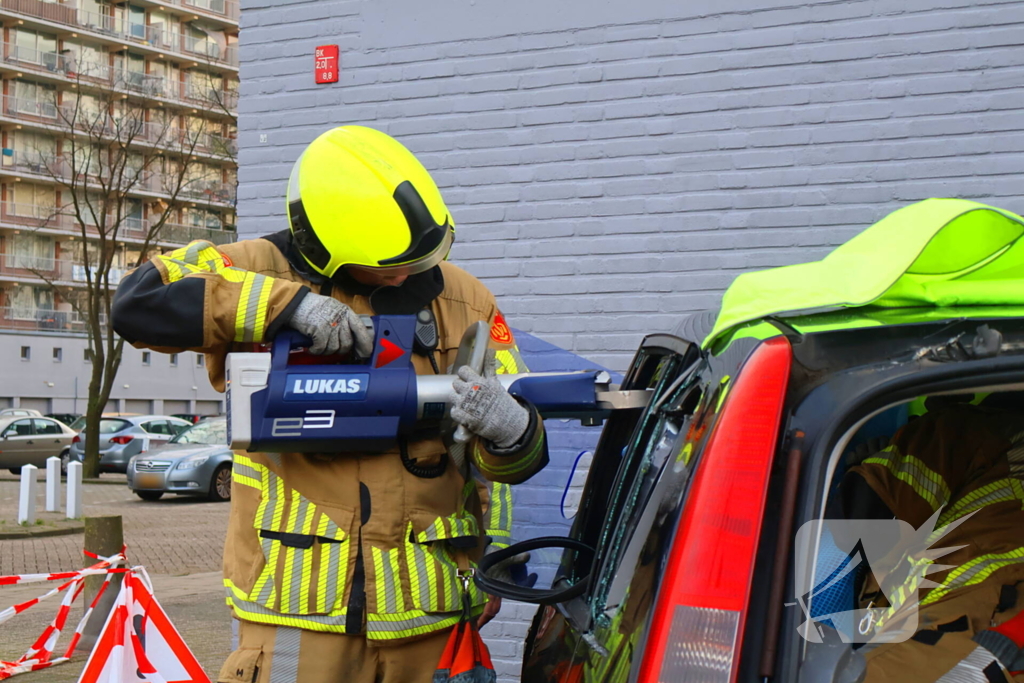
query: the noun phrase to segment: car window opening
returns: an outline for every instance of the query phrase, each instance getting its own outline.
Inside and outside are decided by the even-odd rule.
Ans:
[[[941,680],[943,675],[971,666],[1009,671],[1019,670],[1012,660],[1024,654],[1024,645],[1013,638],[1024,626],[1024,517],[1024,389],[1015,385],[979,387],[976,391],[929,395],[890,405],[864,417],[842,436],[830,455],[822,515],[795,530],[794,555],[795,603],[786,609],[800,609],[801,680],[887,680],[893,676],[907,680]]]

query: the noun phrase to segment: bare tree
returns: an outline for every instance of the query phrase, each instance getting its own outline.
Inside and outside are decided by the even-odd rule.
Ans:
[[[99,424],[121,362],[124,341],[110,326],[113,295],[122,272],[115,260],[129,236],[138,255],[123,267],[138,267],[160,249],[160,242],[188,243],[193,236],[187,226],[174,225],[174,218],[186,204],[212,196],[226,204],[234,204],[234,188],[224,186],[217,168],[203,163],[203,149],[206,155],[235,160],[217,148],[215,137],[207,128],[206,119],[158,108],[133,104],[132,93],[143,94],[149,86],[143,74],[113,73],[108,89],[76,88],[55,96],[58,126],[56,149],[38,149],[36,168],[59,188],[61,198],[45,221],[57,219],[72,225],[81,241],[74,287],[65,284],[67,275],[41,268],[34,271],[81,317],[93,356],[86,411],[84,476],[97,477],[99,465]],[[148,201],[148,216],[144,219],[132,209]],[[73,75],[81,82],[89,73],[80,67]]]

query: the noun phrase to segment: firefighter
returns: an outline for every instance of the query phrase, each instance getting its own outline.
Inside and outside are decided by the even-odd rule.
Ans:
[[[223,683],[372,683],[428,683],[460,612],[465,572],[482,553],[488,539],[507,545],[511,517],[510,484],[522,483],[545,465],[548,457],[543,422],[534,406],[507,393],[496,379],[462,368],[452,394],[452,417],[472,434],[461,459],[434,434],[418,435],[391,452],[366,454],[235,453],[231,513],[224,555],[224,579],[228,603],[239,622],[239,647],[227,659],[217,680]],[[370,352],[373,341],[359,314],[415,314],[427,307],[437,320],[437,351],[412,359],[418,374],[442,373],[451,365],[465,329],[480,320],[491,324],[491,347],[498,372],[521,372],[526,369],[491,292],[474,277],[445,261],[454,238],[454,222],[431,176],[407,149],[388,135],[365,127],[345,126],[328,131],[309,144],[293,167],[287,189],[288,229],[268,236],[217,247],[203,240],[151,260],[126,277],[117,290],[113,310],[114,329],[136,347],[174,353],[186,349],[205,353],[212,385],[223,392],[226,353],[267,341],[287,325],[313,338],[312,353]],[[467,473],[468,461],[493,485],[485,517],[476,484]],[[474,615],[483,612],[487,599],[470,581],[468,589]]]
[[[1024,580],[1024,486],[1019,478],[1024,461],[1024,414],[994,406],[995,401],[978,406],[962,404],[933,410],[905,425],[888,445],[852,468],[841,485],[847,518],[898,518],[919,530],[926,525],[937,530],[927,538],[932,549],[950,549],[940,557],[928,558],[923,553],[901,558],[900,582],[891,584],[870,575],[861,592],[859,607],[867,610],[861,629],[874,629],[875,642],[864,646],[868,683],[899,681],[958,683],[1024,680],[1024,675],[1014,677],[1011,672],[1024,668],[1014,661],[1020,648],[986,648],[1003,636],[987,632],[1013,620],[1024,621],[1016,585]],[[885,633],[903,628],[908,636],[903,642],[883,643]],[[1022,633],[1020,626],[1007,628],[1014,637]]]

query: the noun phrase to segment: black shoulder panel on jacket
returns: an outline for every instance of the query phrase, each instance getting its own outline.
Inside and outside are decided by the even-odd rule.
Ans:
[[[130,343],[140,342],[155,346],[165,346],[195,348],[203,346],[205,282],[200,278],[185,278],[166,286],[162,283],[160,271],[150,262],[143,265],[122,280],[115,293],[112,308],[112,321],[115,331]]]

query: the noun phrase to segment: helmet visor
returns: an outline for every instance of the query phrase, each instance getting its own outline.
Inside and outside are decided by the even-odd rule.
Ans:
[[[431,269],[447,258],[454,240],[454,230],[447,230],[439,245],[427,256],[412,262],[398,265],[384,266],[346,265],[345,268],[351,271],[383,277],[395,277],[415,275]]]

